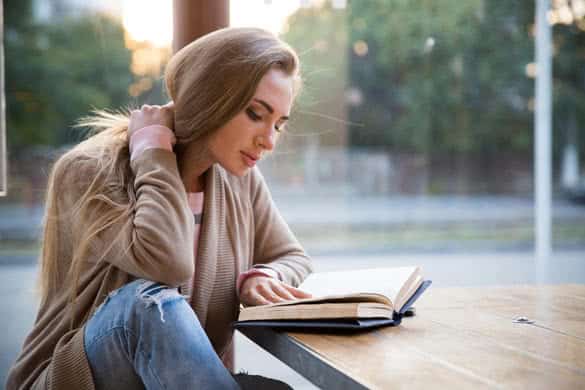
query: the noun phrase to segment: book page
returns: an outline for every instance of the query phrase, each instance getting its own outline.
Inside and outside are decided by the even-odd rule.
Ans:
[[[337,295],[347,295],[369,293],[381,294],[389,298],[392,302],[396,302],[397,295],[405,283],[416,274],[420,274],[420,268],[415,266],[410,267],[378,268],[316,273],[309,275],[299,288],[312,294],[315,298],[323,296]]]
[[[413,295],[423,282],[423,276],[417,273],[409,284],[405,285],[404,289],[400,291],[397,298],[396,297],[395,306],[396,310],[399,311],[412,295]]]

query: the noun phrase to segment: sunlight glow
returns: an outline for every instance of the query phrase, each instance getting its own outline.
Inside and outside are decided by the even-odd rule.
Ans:
[[[279,35],[287,30],[286,19],[300,7],[306,1],[298,0],[230,0],[230,25],[236,27],[257,27],[265,29]]]
[[[122,21],[125,31],[125,45],[132,53],[132,58],[130,66],[132,73],[139,77],[127,88],[130,96],[136,97],[152,89],[154,80],[161,76],[164,66],[171,54],[172,37],[173,33],[172,20],[172,0],[123,0],[122,9]]]
[[[161,48],[170,46],[172,42],[172,0],[123,0],[123,25],[129,36],[129,39],[138,42],[146,42],[155,47]]]
[[[585,31],[585,0],[573,0],[569,2],[568,0],[553,0],[550,9],[547,14],[547,17],[549,24],[554,25],[559,24],[570,25],[574,23],[578,28]]]

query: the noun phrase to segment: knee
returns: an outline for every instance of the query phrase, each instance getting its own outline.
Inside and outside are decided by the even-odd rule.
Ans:
[[[196,317],[184,296],[176,289],[157,282],[142,279],[138,279],[111,292],[102,304],[96,311],[93,317],[114,324],[127,324],[124,326],[136,325],[144,320],[151,323],[165,323],[167,318]]]
[[[141,279],[135,282],[134,294],[135,308],[138,314],[144,314],[144,312],[152,313],[152,308],[156,308],[161,321],[165,323],[165,312],[171,311],[176,312],[186,311],[191,312],[192,310],[186,301],[185,296],[181,295],[177,288],[173,288],[160,283]]]

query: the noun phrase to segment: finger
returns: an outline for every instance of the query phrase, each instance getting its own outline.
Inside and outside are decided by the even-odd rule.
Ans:
[[[269,303],[272,303],[266,299],[260,294],[256,291],[250,291],[249,295],[248,296],[249,299],[245,300],[249,303],[254,306],[271,304]]]
[[[257,291],[266,299],[272,303],[284,302],[284,299],[277,295],[272,289],[270,285],[260,284],[257,287]]]
[[[286,284],[282,285],[294,296],[301,299],[312,298],[312,295],[309,293]]]
[[[174,121],[175,113],[174,104],[174,103],[175,102],[171,101],[161,107],[162,111],[166,116],[167,114],[171,121],[171,125]]]
[[[291,300],[295,300],[296,299],[285,287],[284,288],[280,282],[276,281],[273,286],[273,291],[277,294],[282,298],[289,301]]]

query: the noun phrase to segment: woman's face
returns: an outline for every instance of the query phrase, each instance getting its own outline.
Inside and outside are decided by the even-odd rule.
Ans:
[[[229,172],[238,176],[244,176],[260,160],[265,153],[274,150],[278,134],[283,128],[288,119],[293,99],[293,78],[278,69],[270,69],[261,80],[253,97],[244,110],[235,115],[231,120],[213,134],[209,140],[208,149],[214,161],[218,163]]]

